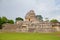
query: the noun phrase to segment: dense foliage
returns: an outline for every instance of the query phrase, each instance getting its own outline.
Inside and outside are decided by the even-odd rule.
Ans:
[[[13,24],[14,24],[14,21],[12,20],[8,20],[8,23]]]
[[[2,29],[2,21],[0,16],[0,29]]]
[[[2,29],[2,25],[6,23],[14,24],[14,21],[12,20],[10,20],[5,17],[0,17],[0,29]]]
[[[51,22],[55,22],[53,23],[60,22],[56,19],[53,19],[51,20],[49,21]]]
[[[21,20],[22,22],[23,20],[23,18],[19,17],[17,17],[16,20],[17,21]]]
[[[36,18],[39,20],[43,20],[43,19],[42,15],[36,15]]]

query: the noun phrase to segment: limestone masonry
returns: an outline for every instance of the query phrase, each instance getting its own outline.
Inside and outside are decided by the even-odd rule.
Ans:
[[[2,31],[13,32],[53,32],[60,31],[60,23],[53,23],[45,21],[39,21],[36,17],[34,10],[31,10],[26,14],[25,19],[24,21],[18,21],[14,24],[7,24],[9,23],[5,24],[4,25],[2,29]]]

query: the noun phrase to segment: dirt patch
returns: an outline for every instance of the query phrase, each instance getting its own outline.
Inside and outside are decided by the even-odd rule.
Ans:
[[[57,34],[58,37],[60,37],[60,34]]]

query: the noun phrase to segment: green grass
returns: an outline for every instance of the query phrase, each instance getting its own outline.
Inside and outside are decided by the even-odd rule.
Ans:
[[[19,33],[13,32],[15,33],[11,32],[11,33],[6,32],[2,32],[4,33],[0,33],[0,40],[60,40],[60,33]]]

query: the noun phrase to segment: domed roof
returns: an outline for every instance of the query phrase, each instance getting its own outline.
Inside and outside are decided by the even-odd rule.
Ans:
[[[25,18],[28,18],[32,16],[35,16],[34,10],[30,10],[26,15]]]

